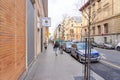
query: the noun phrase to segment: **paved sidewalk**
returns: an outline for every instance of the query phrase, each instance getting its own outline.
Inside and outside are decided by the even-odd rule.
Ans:
[[[61,54],[59,52],[57,56],[56,56],[52,48],[52,46],[50,43],[46,52],[40,54],[37,59],[29,70],[25,79],[21,78],[19,79],[22,80],[78,80],[77,77],[83,76],[84,66],[73,58],[68,54],[67,53]],[[91,71],[91,75],[96,79],[94,80],[104,80],[103,78]]]

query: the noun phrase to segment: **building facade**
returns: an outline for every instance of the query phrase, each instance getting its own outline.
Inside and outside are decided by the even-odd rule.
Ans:
[[[82,13],[83,14],[82,19],[82,26],[84,30],[82,31],[84,32],[83,36],[85,37],[87,36],[88,28],[87,29],[88,23],[88,19],[87,21],[88,15],[85,13],[90,11],[88,10],[91,10],[91,23],[90,30],[91,34],[90,34],[92,39],[96,42],[98,43],[102,42],[107,43],[113,43],[111,44],[116,45],[120,40],[120,5],[119,7],[120,0],[91,0],[91,4],[90,5],[90,0],[84,5],[83,5],[81,9],[80,10]]]
[[[60,33],[60,38],[63,40],[71,40],[69,41],[75,40],[80,41],[81,39],[81,32],[80,34],[81,30],[81,18],[79,17],[70,17],[70,19],[68,16],[66,19],[65,17],[65,21],[64,19],[62,23],[61,22]],[[77,20],[76,18],[77,18],[79,19]]]

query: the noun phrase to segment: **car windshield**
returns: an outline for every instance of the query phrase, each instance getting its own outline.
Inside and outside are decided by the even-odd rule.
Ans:
[[[78,50],[86,50],[84,49],[88,46],[84,43],[77,43],[77,46]]]
[[[73,44],[70,42],[66,42],[67,47],[68,46],[71,46]]]

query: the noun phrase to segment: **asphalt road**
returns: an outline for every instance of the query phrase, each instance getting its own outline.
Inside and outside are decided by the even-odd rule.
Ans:
[[[104,49],[98,48],[94,48],[98,51],[99,51],[102,57],[102,60],[107,61],[113,64],[120,66],[120,51],[112,50]]]
[[[99,51],[102,57],[102,60],[98,63],[92,63],[91,65],[91,69],[102,77],[106,80],[120,80],[120,51],[112,50],[103,49],[99,48],[94,48]]]
[[[101,58],[100,62],[96,63],[91,63],[91,69],[96,73],[102,77],[106,80],[120,80],[120,51],[112,50],[98,48],[94,48],[98,51],[99,51],[102,59]],[[93,76],[94,78],[94,75]]]

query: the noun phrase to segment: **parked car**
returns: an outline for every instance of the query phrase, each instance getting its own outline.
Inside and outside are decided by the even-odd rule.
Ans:
[[[94,42],[93,43],[92,41],[91,46],[96,47],[98,46],[98,44]]]
[[[78,43],[73,43],[71,49],[71,56],[75,57],[75,58],[81,62],[85,62],[85,58],[87,62],[88,60],[88,55],[87,51],[88,53],[87,49],[88,47],[86,43],[84,42],[80,42]],[[90,55],[92,56],[90,58],[91,62],[99,62],[100,58],[100,55],[98,51],[92,48],[91,51]]]
[[[102,42],[98,43],[97,42],[97,47],[100,48],[104,48],[104,43]]]
[[[115,48],[116,50],[120,51],[120,41],[116,46]]]
[[[113,44],[104,43],[104,48],[107,49],[115,49],[115,46],[111,45]]]
[[[99,43],[97,43],[97,47],[105,49],[115,49],[115,46],[111,45],[113,44],[101,42]]]
[[[71,43],[71,41],[67,41],[65,42],[64,42],[63,46],[63,50],[67,52],[71,52],[72,41]]]

